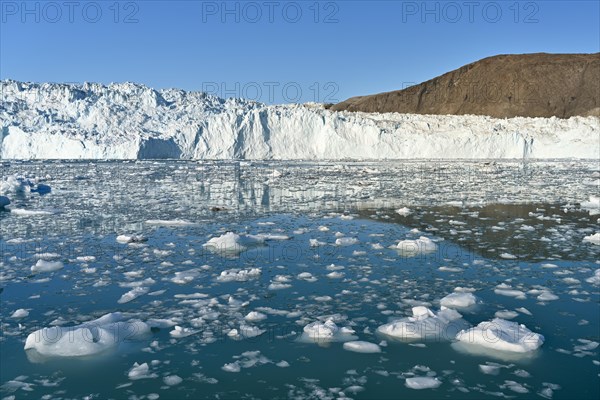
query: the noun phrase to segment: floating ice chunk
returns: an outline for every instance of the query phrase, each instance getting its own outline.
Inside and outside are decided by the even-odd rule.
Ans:
[[[524,393],[528,393],[529,391],[527,388],[520,384],[514,381],[506,380],[504,384],[504,385],[499,386],[502,388],[506,388],[514,392],[524,394]]]
[[[310,272],[303,272],[297,275],[297,279],[303,280],[309,282],[313,282],[317,281],[317,277],[316,279]]]
[[[29,311],[25,309],[17,309],[12,313],[11,318],[17,319],[21,319],[26,317],[29,315]]]
[[[555,294],[548,290],[544,290],[541,294],[537,296],[537,299],[541,301],[551,301],[558,300],[559,298],[559,296],[555,295]]]
[[[407,216],[411,214],[412,212],[409,208],[405,207],[398,209],[395,212],[400,215],[403,216]]]
[[[118,301],[119,304],[122,304],[127,303],[149,292],[149,288],[145,287],[136,287],[122,295],[120,299]]]
[[[183,380],[182,378],[176,375],[171,375],[164,377],[163,380],[164,383],[169,386],[174,386],[180,384]]]
[[[473,346],[479,346],[500,351],[523,353],[534,351],[538,349],[544,342],[544,336],[532,332],[524,325],[498,318],[496,318],[491,321],[486,321],[470,329],[461,331],[456,335],[456,339],[464,345]]]
[[[449,294],[440,300],[440,304],[445,307],[452,308],[468,308],[474,306],[477,302],[477,298],[472,293],[468,292],[457,292]]]
[[[422,235],[419,239],[413,240],[403,240],[398,243],[394,248],[403,256],[413,256],[421,254],[435,252],[437,249],[437,245],[432,240]]]
[[[150,366],[146,363],[138,364],[136,361],[128,372],[128,376],[130,380],[151,379],[157,378],[159,376],[155,373],[150,373]]]
[[[61,269],[65,266],[62,262],[58,261],[54,261],[54,262],[41,259],[39,259],[34,266],[31,267],[31,271],[35,273],[46,272],[51,272],[56,271]]]
[[[269,290],[281,290],[289,288],[293,286],[290,284],[278,282],[271,282],[268,287]]]
[[[287,361],[283,360],[275,364],[278,367],[282,368],[286,368],[290,366],[290,365]]]
[[[146,323],[152,328],[156,328],[163,329],[172,327],[176,325],[176,322],[170,319],[148,319]]]
[[[498,375],[500,371],[501,366],[496,364],[492,364],[482,365],[480,363],[479,367],[480,371],[485,374],[490,375]]]
[[[239,339],[251,338],[259,336],[265,333],[266,331],[255,326],[242,323],[238,329],[233,329],[228,332],[228,336],[234,339],[241,340]]]
[[[351,341],[343,343],[343,347],[344,349],[349,351],[361,353],[380,353],[381,349],[379,345],[372,343],[364,341]]]
[[[326,275],[328,278],[333,279],[340,279],[344,277],[345,275],[345,273],[337,271],[335,271]]]
[[[330,318],[323,322],[318,321],[310,323],[303,328],[303,333],[298,340],[321,343],[332,342],[343,342],[357,340],[356,336],[352,335],[356,332],[352,329],[347,327],[338,327],[333,320]]]
[[[356,238],[341,237],[341,238],[336,239],[335,244],[338,246],[349,246],[358,243],[358,239]]]
[[[417,306],[412,308],[413,316],[400,319],[381,326],[377,329],[378,333],[403,341],[430,340],[451,340],[455,338],[456,333],[469,326],[462,318],[461,314],[454,310],[443,307],[437,314],[426,307],[422,306]]]
[[[586,279],[586,282],[593,284],[593,285],[600,286],[600,269],[597,269],[592,276]]]
[[[442,382],[438,378],[434,377],[414,377],[410,378],[407,378],[405,382],[406,387],[417,390],[426,389],[432,389],[436,388],[440,386]]]
[[[589,196],[589,201],[581,203],[581,208],[589,211],[589,214],[593,216],[594,215],[600,214],[600,197],[593,196]]]
[[[520,290],[514,289],[509,285],[502,283],[504,284],[497,285],[494,291],[496,294],[509,297],[513,297],[519,299],[524,299],[526,298],[526,294],[524,292]]]
[[[515,318],[519,315],[517,312],[509,310],[503,310],[495,312],[495,317],[507,320]]]
[[[40,329],[32,333],[27,337],[24,348],[30,357],[29,350],[38,354],[31,354],[35,359],[37,355],[48,357],[77,357],[94,355],[117,348],[122,342],[141,338],[150,333],[150,327],[144,322],[137,320],[125,320],[122,314],[117,312],[105,315],[95,320],[71,327],[53,327]]]
[[[171,337],[178,338],[184,338],[193,335],[197,333],[198,332],[190,329],[191,328],[186,328],[176,325],[173,330],[169,332]]]
[[[264,314],[259,312],[253,311],[249,312],[244,318],[246,321],[250,321],[254,322],[257,321],[261,321],[267,318],[268,317]]]
[[[261,268],[252,268],[250,269],[231,269],[222,271],[216,279],[219,282],[228,282],[239,281],[237,282],[247,281],[251,279],[255,279],[261,275]]]
[[[247,235],[248,238],[261,242],[268,240],[276,240],[281,241],[288,240],[291,238],[290,237],[286,235],[276,234],[259,234],[255,235]]]
[[[583,242],[588,242],[592,243],[596,245],[600,245],[600,232],[592,235],[586,236],[583,238]]]
[[[510,260],[517,259],[517,256],[514,255],[510,253],[504,252],[506,253],[501,253],[500,256],[501,258]]]
[[[172,220],[148,220],[144,222],[149,225],[164,226],[175,227],[194,226],[198,224],[186,220],[176,219]]]
[[[236,373],[240,372],[241,370],[241,368],[238,361],[236,361],[236,362],[224,364],[222,367],[222,370],[227,372]]]
[[[248,248],[262,244],[265,239],[249,236],[242,236],[232,232],[228,232],[218,237],[213,237],[202,246],[213,252],[222,253],[229,253],[233,254],[240,253],[247,250]]]
[[[126,244],[131,243],[139,243],[147,241],[147,240],[148,239],[141,235],[123,235],[125,234],[117,236],[116,241],[120,243]]]
[[[171,280],[173,283],[180,284],[186,284],[191,282],[195,279],[200,275],[201,271],[200,269],[195,268],[193,269],[176,272],[175,275]]]
[[[309,239],[310,248],[311,247],[318,247],[326,245],[328,243],[320,241],[316,239]]]

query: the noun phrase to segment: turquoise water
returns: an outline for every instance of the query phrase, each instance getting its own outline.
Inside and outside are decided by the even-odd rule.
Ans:
[[[598,267],[599,246],[581,240],[598,230],[597,217],[577,207],[577,197],[585,199],[597,189],[581,183],[595,164],[533,164],[528,171],[510,163],[494,166],[474,164],[343,164],[192,163],[154,163],[42,164],[38,163],[4,164],[4,177],[15,173],[45,177],[53,192],[45,195],[23,195],[12,198],[14,208],[49,211],[48,215],[24,216],[0,212],[1,288],[0,384],[2,397],[29,398],[199,398],[489,398],[509,396],[519,398],[599,398],[599,350],[589,343],[600,341],[599,288],[591,278]],[[472,289],[481,304],[461,314],[472,325],[494,318],[496,311],[515,311],[514,320],[545,336],[543,347],[527,357],[495,352],[477,355],[458,352],[449,341],[402,343],[376,334],[377,326],[410,314],[411,306],[424,305],[437,311],[440,299],[459,287]],[[139,320],[169,319],[194,333],[184,338],[172,337],[173,327],[155,328],[146,336],[126,341],[103,354],[81,358],[37,357],[23,348],[26,337],[33,331],[59,323],[70,327],[117,310]],[[341,343],[299,342],[304,325],[330,316],[341,326],[351,327],[357,339],[380,344],[381,353],[365,354],[346,351]],[[211,252],[202,244],[226,232],[281,235],[239,253]],[[438,244],[435,252],[410,256],[391,248],[400,240],[429,236]],[[251,311],[263,312],[267,319],[246,323],[265,331],[260,336],[234,339],[227,334]],[[260,268],[260,274],[243,281],[223,282],[217,279],[223,270]],[[435,376],[442,383],[435,389],[413,390],[405,386],[405,379],[414,376]],[[30,269],[39,258],[64,262],[59,271],[33,274]],[[134,363],[149,363],[151,378],[132,381],[127,375]],[[525,292],[525,298],[506,297],[494,291],[500,283]],[[138,284],[148,291],[130,302],[119,303],[120,297]],[[119,234],[145,235],[146,242],[130,244],[116,242]],[[195,271],[188,283],[175,283],[176,272]],[[288,276],[286,289],[274,290],[270,285],[281,275]],[[540,291],[549,291],[559,298],[551,301],[537,300]],[[483,374],[479,365],[497,365],[497,375]],[[345,247],[334,244],[339,237],[358,239]],[[440,180],[433,173],[442,167],[454,171]],[[17,308],[29,310],[24,318],[10,317]],[[394,212],[405,205],[412,211],[406,217]],[[224,371],[225,364],[239,365],[239,372]],[[308,272],[316,279],[301,279],[297,275]],[[342,277],[327,277],[334,270],[344,273]],[[316,239],[323,245],[311,247],[310,240]],[[172,225],[176,218],[189,224]]]

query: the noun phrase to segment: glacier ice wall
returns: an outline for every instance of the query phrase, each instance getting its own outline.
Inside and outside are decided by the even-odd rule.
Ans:
[[[269,105],[238,99],[223,99],[204,93],[172,89],[155,90],[142,85],[127,83],[105,85],[90,83],[80,85],[27,83],[7,80],[1,81],[0,124],[0,159],[154,159],[158,158],[207,159],[394,159],[433,158],[437,159],[484,158],[600,158],[600,119],[596,117],[496,119],[482,116],[452,116],[332,112],[317,104],[291,105]]]

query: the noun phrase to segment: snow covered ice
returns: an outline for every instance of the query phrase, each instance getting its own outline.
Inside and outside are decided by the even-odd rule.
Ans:
[[[377,328],[377,332],[389,337],[404,341],[432,340],[433,341],[452,340],[457,331],[460,331],[467,323],[462,319],[462,315],[454,310],[444,307],[436,313],[423,306],[412,307],[412,316],[400,319],[381,326]]]
[[[208,94],[174,89],[158,90],[131,83],[105,85],[90,83],[81,85],[28,83],[6,80],[1,82],[4,107],[0,111],[0,159],[146,159],[155,158],[214,159],[335,159],[479,158],[523,158],[524,154],[531,158],[596,158],[600,142],[597,119],[593,117],[496,119],[483,116],[452,116],[332,112],[320,106],[298,105],[269,105],[238,99],[225,100]],[[281,177],[272,171],[270,176],[276,180]]]
[[[95,320],[71,327],[57,327],[43,328],[32,333],[26,338],[24,349],[35,352],[32,357],[39,355],[45,357],[79,357],[96,355],[116,348],[124,341],[143,337],[151,332],[149,326],[140,320],[127,320],[121,313],[110,313]]]
[[[473,328],[459,332],[455,338],[462,344],[468,346],[479,346],[500,351],[523,353],[535,351],[544,343],[544,336],[530,331],[525,325],[515,322],[496,318],[492,320],[483,322]]]

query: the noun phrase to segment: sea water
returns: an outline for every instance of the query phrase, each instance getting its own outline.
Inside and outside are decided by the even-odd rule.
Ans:
[[[0,389],[2,398],[251,398],[492,398],[496,397],[599,398],[600,392],[599,244],[584,239],[598,232],[598,211],[584,203],[598,194],[598,162],[490,162],[166,162],[3,162],[1,179],[17,176],[34,178],[52,188],[49,193],[25,192],[11,194],[8,210],[0,212],[0,317]],[[463,330],[498,317],[519,323],[545,339],[537,350],[522,353],[460,345],[453,330],[434,325],[425,339],[407,340],[382,334],[378,327],[413,316],[414,309],[439,313],[442,299],[456,292],[442,303],[456,306]],[[116,312],[125,324],[115,331],[83,337],[96,344],[108,336],[110,342],[97,353],[77,356],[37,352],[36,345],[57,343],[57,336],[29,335],[45,327],[65,335],[60,349],[74,351],[79,338],[68,329]],[[458,308],[466,293],[472,294],[476,304]],[[150,328],[143,332],[134,320]]]

